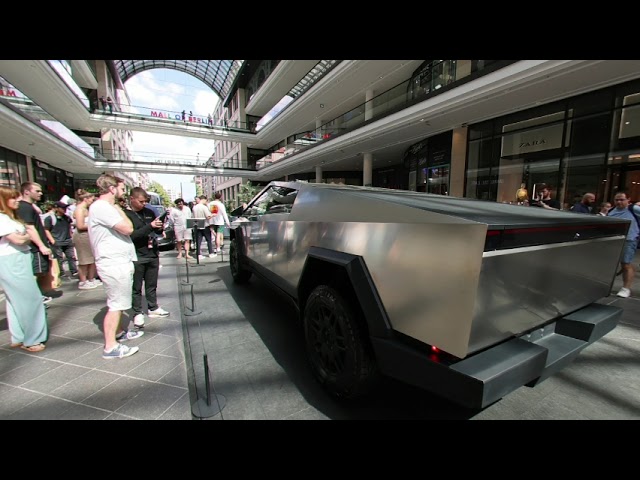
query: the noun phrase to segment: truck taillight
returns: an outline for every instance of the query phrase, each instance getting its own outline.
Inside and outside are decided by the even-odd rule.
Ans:
[[[440,351],[440,349],[439,348],[435,346],[431,346],[431,349],[433,353],[439,353]]]

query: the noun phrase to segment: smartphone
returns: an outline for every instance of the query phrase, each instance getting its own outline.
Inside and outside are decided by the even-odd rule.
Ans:
[[[168,213],[166,210],[163,214],[158,217],[158,218],[160,221],[164,222]]]

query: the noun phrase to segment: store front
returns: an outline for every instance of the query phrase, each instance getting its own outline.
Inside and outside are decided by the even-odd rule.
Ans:
[[[640,200],[640,81],[634,81],[470,126],[468,137],[465,197],[518,204],[518,191],[525,189],[529,199],[533,198],[542,183],[552,187],[552,198],[556,198],[567,210],[587,192],[595,193],[598,202],[611,200],[617,191],[626,190],[633,199]]]
[[[37,160],[33,160],[33,164],[34,182],[39,183],[43,188],[43,196],[40,202],[50,202],[57,201],[65,195],[74,198],[74,178],[73,174],[52,166],[44,162]]]
[[[28,177],[26,160],[26,156],[0,146],[0,186],[12,188],[19,190],[21,183],[28,181]]]
[[[409,147],[405,153],[403,160],[403,164],[408,171],[408,190],[443,195],[449,195],[452,144],[453,132],[449,131],[423,140]]]

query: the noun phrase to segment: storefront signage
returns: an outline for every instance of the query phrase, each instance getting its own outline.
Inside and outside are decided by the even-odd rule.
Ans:
[[[15,90],[3,88],[0,88],[0,96],[12,97],[16,97],[17,98],[18,96],[15,91]]]
[[[176,120],[183,121],[182,116],[180,113],[175,114],[158,111],[151,110],[150,116],[152,117],[171,120]],[[208,118],[195,116],[189,116],[188,113],[185,117],[184,121],[187,122],[205,124],[209,124]]]
[[[502,157],[517,156],[524,154],[559,148],[562,144],[563,124],[555,124],[548,126],[504,135],[502,139]]]

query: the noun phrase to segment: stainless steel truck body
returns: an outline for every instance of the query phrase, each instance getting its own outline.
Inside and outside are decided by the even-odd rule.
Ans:
[[[388,189],[293,182],[272,182],[248,204],[231,230],[231,268],[234,280],[243,284],[255,272],[285,293],[298,306],[304,326],[307,351],[316,377],[332,394],[348,398],[366,392],[378,372],[433,391],[467,407],[482,408],[522,385],[534,385],[570,362],[582,349],[615,328],[622,310],[594,302],[609,295],[629,225],[627,220]]]

